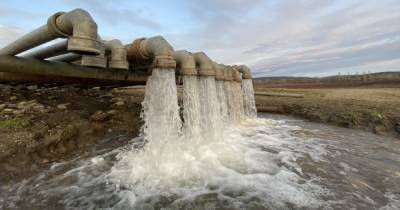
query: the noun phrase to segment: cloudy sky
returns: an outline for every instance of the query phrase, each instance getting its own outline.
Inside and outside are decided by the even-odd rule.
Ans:
[[[97,0],[40,0],[34,1],[24,0],[1,0],[0,5],[0,47],[26,33],[45,23],[50,15],[58,11],[68,11],[79,7],[89,11],[99,26],[99,31],[103,38],[117,38],[128,44],[136,38],[162,35],[177,49],[186,49],[193,52],[204,51],[215,61],[228,64],[246,64],[251,67],[255,76],[316,76],[333,75],[339,72],[343,74],[359,72],[400,71],[400,0],[197,0],[148,0],[144,1],[126,0],[101,1]]]

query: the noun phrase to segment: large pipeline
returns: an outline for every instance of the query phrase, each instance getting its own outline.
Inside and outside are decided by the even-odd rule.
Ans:
[[[129,82],[132,84],[144,84],[147,79],[147,74],[140,74],[136,72],[129,72],[125,70],[105,69],[92,68],[80,66],[77,65],[59,62],[44,61],[30,58],[24,58],[12,56],[0,56],[0,67],[2,72],[9,72],[22,74],[30,74],[62,77],[83,78],[110,81],[114,81]]]
[[[101,53],[102,43],[97,40],[97,25],[91,17],[89,13],[81,9],[76,9],[67,13],[59,12],[51,16],[48,20],[47,24],[42,26],[35,30],[27,34],[1,49],[0,50],[0,55],[15,55],[57,38],[68,38],[68,42],[67,51],[76,52],[82,54],[94,54],[96,55]]]

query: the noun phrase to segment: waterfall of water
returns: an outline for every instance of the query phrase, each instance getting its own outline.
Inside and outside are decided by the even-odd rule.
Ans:
[[[221,118],[224,124],[229,124],[228,107],[228,103],[226,94],[224,88],[224,81],[220,80],[221,81],[216,81],[216,88],[218,100],[220,106],[219,109],[221,114]]]
[[[256,118],[257,116],[257,110],[255,104],[254,92],[252,80],[250,79],[243,79],[242,83],[243,99],[244,103],[244,107],[245,115],[248,117],[252,118]]]
[[[199,86],[197,76],[192,76],[184,75],[183,78],[183,115],[184,123],[183,127],[184,133],[190,140],[194,141],[199,138],[201,130],[201,118],[200,111],[199,90]]]
[[[145,97],[142,106],[143,108],[141,116],[145,123],[143,127],[143,134],[146,141],[148,141],[147,147],[155,153],[159,152],[170,139],[175,139],[179,137],[181,128],[181,120],[179,114],[179,109],[177,97],[177,89],[175,81],[175,73],[174,69],[154,69],[146,84],[145,93]]]
[[[243,96],[243,92],[241,87],[241,83],[239,82],[233,82],[232,84],[236,99],[235,103],[239,119],[239,120],[243,120],[245,115],[244,114],[244,109]]]
[[[239,83],[230,81],[224,81],[224,87],[225,93],[227,96],[227,100],[228,110],[229,120],[235,122],[240,122],[243,118],[243,107],[242,92]]]
[[[201,125],[203,134],[208,135],[206,138],[218,138],[222,128],[222,123],[221,114],[219,108],[220,107],[216,91],[216,87],[215,78],[212,76],[201,76],[199,80],[200,96],[200,110],[202,120]]]

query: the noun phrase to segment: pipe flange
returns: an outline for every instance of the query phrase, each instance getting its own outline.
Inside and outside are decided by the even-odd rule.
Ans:
[[[126,70],[129,69],[129,63],[127,61],[117,60],[109,60],[108,65],[109,68],[116,69],[122,69]]]
[[[183,68],[185,69],[180,69],[179,73],[182,75],[189,76],[197,76],[198,74],[197,69],[195,68]]]
[[[176,67],[176,62],[172,56],[156,56],[151,64],[152,68],[170,68],[175,69]]]
[[[60,37],[61,38],[66,38],[72,35],[65,32],[58,28],[56,21],[58,17],[65,14],[65,12],[58,12],[49,17],[49,18],[47,22],[48,30],[49,28],[50,33],[54,34]]]
[[[81,65],[84,66],[91,67],[102,68],[106,68],[107,66],[107,59],[105,57],[97,56],[83,55],[81,61]]]
[[[74,36],[76,37],[70,37],[68,40],[68,44],[67,49],[68,51],[86,55],[98,55],[105,51],[104,50],[105,46],[104,46],[103,42],[99,41],[99,40],[86,37],[80,37]]]

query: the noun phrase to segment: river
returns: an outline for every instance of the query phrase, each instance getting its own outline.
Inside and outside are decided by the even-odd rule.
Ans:
[[[281,115],[261,115],[256,119],[248,119],[238,125],[225,128],[222,141],[206,141],[192,148],[187,142],[182,143],[172,142],[174,150],[147,157],[141,149],[144,143],[141,137],[130,140],[122,136],[101,140],[91,153],[63,162],[58,162],[39,174],[0,188],[0,209],[163,209],[357,209],[400,209],[400,140],[378,136],[365,132],[308,122],[302,120]]]

